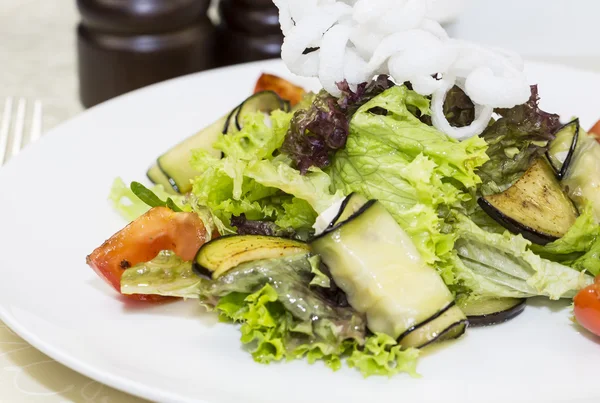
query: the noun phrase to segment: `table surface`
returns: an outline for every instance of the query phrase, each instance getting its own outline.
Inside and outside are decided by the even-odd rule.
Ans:
[[[44,129],[48,130],[82,111],[77,92],[75,41],[75,27],[77,23],[77,13],[74,0],[1,0],[0,5],[0,59],[1,63],[0,88],[0,103],[8,96],[42,100],[44,107]],[[600,11],[600,2],[589,0],[502,0],[472,0],[458,21],[447,27],[452,36],[512,49],[521,53],[525,58],[565,64],[581,68],[600,71],[600,50],[595,43],[598,37],[594,18]],[[31,347],[0,322],[0,403],[41,402],[141,402],[143,401],[100,384],[70,370]]]

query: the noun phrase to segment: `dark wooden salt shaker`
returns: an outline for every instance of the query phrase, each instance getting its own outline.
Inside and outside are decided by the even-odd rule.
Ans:
[[[280,57],[283,40],[279,22],[278,10],[271,0],[221,0],[218,8],[220,23],[218,28],[217,51],[217,59],[220,66]]]
[[[76,0],[81,16],[81,22],[77,28],[78,46],[78,64],[81,102],[87,108],[111,98],[148,85],[179,76],[215,67],[215,28],[206,14],[211,0]]]

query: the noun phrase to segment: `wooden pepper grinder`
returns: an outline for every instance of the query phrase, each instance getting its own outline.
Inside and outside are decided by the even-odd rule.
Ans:
[[[81,22],[78,27],[78,64],[80,87],[80,98],[83,105],[89,107],[124,93],[164,80],[214,67],[215,28],[206,14],[211,0],[76,0],[81,16]]]
[[[283,35],[280,28],[278,10],[271,0],[221,0],[219,6],[220,24],[218,28],[217,51],[217,60],[220,65],[226,65],[280,57],[281,47],[283,41]]]

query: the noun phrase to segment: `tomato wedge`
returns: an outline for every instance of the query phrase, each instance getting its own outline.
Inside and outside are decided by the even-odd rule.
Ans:
[[[134,221],[106,241],[86,258],[87,263],[97,274],[118,291],[121,292],[120,281],[124,270],[134,265],[152,260],[163,250],[170,250],[174,252],[184,260],[193,260],[197,251],[207,240],[207,231],[201,219],[195,213],[175,212],[165,207],[155,207]],[[147,301],[154,301],[165,300],[165,297],[150,295],[127,295],[132,298]]]
[[[574,314],[578,323],[585,328],[600,337],[600,277],[596,277],[595,284],[590,285],[578,292],[574,299]]]
[[[589,133],[594,134],[598,142],[600,142],[600,119],[589,131]]]
[[[294,106],[301,101],[305,93],[304,89],[280,77],[270,74],[263,73],[256,83],[254,93],[271,90],[283,99],[289,101],[291,106]]]

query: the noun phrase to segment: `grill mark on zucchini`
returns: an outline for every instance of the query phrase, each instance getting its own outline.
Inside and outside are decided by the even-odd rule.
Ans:
[[[476,301],[465,302],[459,305],[467,317],[470,326],[488,326],[506,322],[518,316],[526,309],[526,298],[484,298]]]
[[[445,341],[444,337],[450,332],[455,330],[457,326],[463,326],[462,331],[458,334],[452,337],[452,339],[456,339],[460,337],[465,333],[467,328],[470,322],[466,319],[455,323],[440,333],[437,337],[418,347],[420,349],[424,348],[434,343],[441,341]]]
[[[339,219],[347,206],[351,198],[355,193],[356,192],[352,192],[344,199],[337,213],[332,220],[328,225],[327,228],[331,228]]]
[[[332,227],[325,230],[320,234],[312,238],[311,243],[337,230],[343,226],[351,222],[375,204],[378,200],[369,200],[368,202],[353,214],[346,220],[340,223],[338,223]]]
[[[546,151],[546,155],[550,164],[555,171],[558,179],[561,180],[565,177],[569,169],[578,144],[580,132],[580,125],[579,118],[577,118],[566,124],[557,130],[555,138],[550,144],[548,150]],[[561,141],[560,136],[562,132],[570,127],[571,125],[575,125],[575,131],[572,137],[570,146],[564,161],[560,167],[556,166],[554,161],[556,158],[553,154],[553,146],[557,146],[556,141]]]
[[[156,164],[158,168],[163,174],[166,178],[174,192],[181,195],[181,191],[175,180],[171,177],[166,172],[161,165],[160,160],[161,159],[157,159]]]
[[[340,207],[336,215],[329,224],[326,228],[332,228],[337,224],[346,220],[359,210],[363,206],[369,201],[358,193],[353,192],[345,198]],[[353,209],[348,215],[348,209]]]
[[[402,340],[402,339],[418,329],[436,319],[445,313],[454,306],[456,305],[456,301],[452,301],[444,308],[429,318],[416,325],[415,325],[408,329],[400,335],[397,339],[398,341]]]

